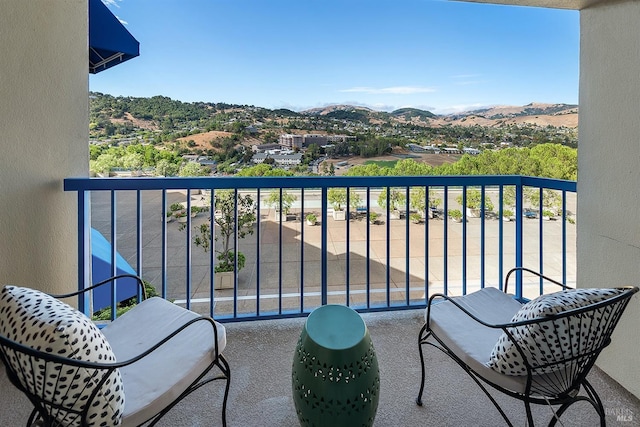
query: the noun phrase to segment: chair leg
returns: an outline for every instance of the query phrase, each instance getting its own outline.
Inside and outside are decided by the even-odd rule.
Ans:
[[[225,385],[225,389],[222,408],[222,423],[223,427],[226,427],[227,423],[226,422],[226,412],[228,396],[230,388],[231,373],[228,363],[221,353],[219,356],[219,361],[218,365],[221,370],[226,378]]]
[[[585,379],[583,381],[583,386],[591,400],[595,402],[594,407],[600,416],[601,422],[601,427],[605,427],[606,423],[605,411],[602,402],[593,386]]]
[[[606,421],[605,412],[601,400],[592,385],[585,379],[583,382],[583,386],[588,396],[577,396],[572,401],[565,403],[558,409],[549,423],[549,427],[554,427],[564,412],[573,404],[580,401],[585,401],[592,405],[598,414],[600,419],[600,427],[606,427]]]
[[[422,328],[419,334],[418,346],[420,358],[421,368],[421,380],[420,387],[418,395],[416,399],[416,404],[421,407],[423,403],[422,401],[422,397],[424,389],[426,372],[425,371],[425,365],[422,345],[423,345],[424,341],[428,336],[428,332],[424,338],[423,335],[426,330],[426,323]]]
[[[531,408],[530,402],[526,401],[524,402],[525,406],[527,419],[527,427],[534,427],[534,421],[532,413]]]

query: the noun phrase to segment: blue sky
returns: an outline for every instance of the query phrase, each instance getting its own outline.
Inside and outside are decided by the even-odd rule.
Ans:
[[[103,0],[140,43],[140,56],[120,65],[90,77],[90,90],[115,95],[143,97],[162,95],[186,102],[202,101],[252,105],[269,108],[289,108],[297,111],[339,103],[365,106],[386,111],[404,107],[422,108],[440,114],[493,105],[523,105],[533,102],[578,104],[579,14],[575,11],[491,5],[435,0],[150,0]]]

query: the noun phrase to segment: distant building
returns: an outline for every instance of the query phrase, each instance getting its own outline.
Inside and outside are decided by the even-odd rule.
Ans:
[[[251,161],[255,164],[260,164],[264,162],[267,158],[273,159],[276,167],[287,169],[293,166],[299,165],[302,161],[302,153],[276,154],[272,154],[264,152],[260,153],[255,153],[252,157]]]
[[[321,146],[327,144],[329,138],[325,135],[315,134],[306,134],[304,135],[303,136],[303,146],[304,148],[308,147],[312,144],[315,144],[320,147]]]
[[[279,136],[279,142],[280,146],[292,149],[301,149],[306,148],[313,144],[315,144],[320,147],[325,145],[329,142],[342,142],[355,137],[351,137],[343,135],[338,135],[330,136],[319,134],[306,134],[302,135],[288,134],[283,134]]]
[[[182,157],[184,161],[190,162],[194,162],[200,164],[201,166],[209,168],[211,171],[215,172],[217,169],[217,162],[207,156],[193,155],[183,155]]]
[[[302,161],[302,153],[295,153],[293,154],[288,154],[270,155],[270,157],[274,159],[276,165],[283,168],[287,169],[290,167],[299,165]]]
[[[274,149],[278,149],[280,148],[280,144],[276,143],[270,143],[268,144],[253,145],[252,147],[252,151],[255,152],[260,152]]]
[[[354,142],[357,138],[356,136],[340,135],[328,135],[327,138],[327,142],[330,143],[345,142],[349,140],[354,140]]]
[[[441,151],[447,154],[462,154],[461,150],[460,150],[457,148],[443,147],[445,148],[441,148]]]
[[[279,136],[279,145],[283,147],[302,149],[304,145],[304,139],[302,135],[288,134],[283,134]]]
[[[260,164],[264,162],[269,156],[269,154],[262,152],[258,152],[253,155],[251,159],[252,163],[256,164]]]

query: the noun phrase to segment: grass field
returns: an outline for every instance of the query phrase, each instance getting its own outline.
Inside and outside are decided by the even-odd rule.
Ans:
[[[366,165],[371,164],[375,164],[381,167],[393,168],[398,161],[399,160],[382,160],[378,161],[374,160],[368,160],[363,163]]]

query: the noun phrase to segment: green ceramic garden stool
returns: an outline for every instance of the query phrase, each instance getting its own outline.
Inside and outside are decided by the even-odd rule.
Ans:
[[[351,427],[372,426],[378,405],[380,383],[379,370],[373,344],[366,326],[359,314],[351,308],[339,305],[326,305],[316,309],[307,318],[295,351],[292,369],[292,382],[293,398],[301,426],[346,426]]]

